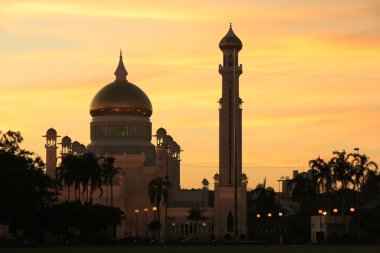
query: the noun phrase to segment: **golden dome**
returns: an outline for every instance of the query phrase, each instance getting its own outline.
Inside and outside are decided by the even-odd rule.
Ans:
[[[148,97],[140,88],[126,80],[126,75],[128,74],[124,66],[122,59],[122,55],[120,53],[120,59],[119,64],[115,72],[116,80],[102,88],[95,96],[91,102],[90,111],[91,116],[110,115],[133,115],[150,117],[152,114],[152,105]]]
[[[241,40],[236,36],[232,29],[232,25],[230,23],[230,28],[228,32],[222,39],[219,44],[219,46],[221,50],[230,49],[236,49],[239,51],[241,50],[243,45],[242,44]]]

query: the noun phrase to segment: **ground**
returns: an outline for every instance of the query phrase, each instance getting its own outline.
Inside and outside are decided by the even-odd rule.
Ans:
[[[358,253],[376,253],[380,252],[380,244],[378,245],[365,246],[349,245],[337,245],[339,246],[323,245],[319,246],[303,245],[276,246],[258,245],[218,245],[196,246],[181,245],[169,246],[125,246],[103,247],[73,247],[51,248],[0,248],[0,253],[27,253],[36,253],[53,252],[58,253],[62,252],[97,253],[117,253],[121,252],[142,253],[197,253],[209,252],[226,253],[234,252],[238,253],[305,253],[349,253],[353,252]]]

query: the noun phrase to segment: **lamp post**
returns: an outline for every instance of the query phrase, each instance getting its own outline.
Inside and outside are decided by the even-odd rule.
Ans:
[[[154,221],[158,220],[157,219],[156,215],[157,211],[157,207],[155,206],[153,206],[152,209],[154,216]]]
[[[166,200],[165,207],[165,240],[167,243],[168,239],[168,207],[167,209],[168,204],[168,200]],[[166,159],[167,157],[166,166],[166,173],[165,180],[168,181],[169,167],[169,162],[170,146],[168,144],[165,146],[166,152]],[[169,193],[168,194],[169,196]]]
[[[335,232],[337,235],[338,230],[337,223],[337,219],[338,209],[336,208],[333,209],[334,219],[334,226]]]
[[[268,240],[269,232],[269,221],[272,216],[272,213],[268,213],[267,216],[267,225],[266,232],[267,238]]]
[[[144,208],[145,218],[145,236],[147,239],[148,235],[147,223],[148,224],[147,222],[148,208]]]
[[[319,228],[319,232],[322,232],[322,228],[321,223],[322,225],[322,219],[321,219],[323,212],[323,210],[321,209],[319,209],[318,212],[320,219]]]
[[[261,217],[260,213],[257,213],[256,216],[257,220],[258,218],[257,232],[261,231],[258,229],[260,228],[261,230],[261,226],[259,225],[262,225],[258,223],[261,223],[260,218]]]
[[[152,208],[153,213],[154,221],[157,221],[157,208],[158,207],[154,206]],[[159,239],[158,238],[158,235],[156,229],[154,233],[155,240]]]
[[[359,230],[358,217],[358,213],[356,212],[357,210],[353,207],[351,207],[350,210],[349,210],[353,218],[354,214],[356,217],[355,224],[356,222],[355,227],[355,232],[357,237],[359,237]],[[352,218],[351,220],[353,220]]]
[[[319,209],[318,212],[320,218],[319,221],[319,231],[318,235],[321,235],[322,231],[322,220],[323,210],[321,209]],[[320,236],[317,237],[317,242],[319,242],[319,240],[318,240]]]
[[[134,211],[136,216],[136,241],[138,237],[138,233],[139,231],[138,232],[139,227],[138,220],[139,209],[135,209]]]
[[[278,229],[279,239],[279,243],[281,244],[283,243],[283,239],[281,231],[281,222],[280,220],[283,215],[282,211],[281,213],[280,211],[278,214]]]

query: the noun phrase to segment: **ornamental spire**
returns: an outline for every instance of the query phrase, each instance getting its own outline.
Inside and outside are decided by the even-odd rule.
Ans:
[[[122,50],[120,50],[120,56],[119,63],[115,72],[114,73],[116,77],[116,81],[122,80],[126,80],[126,75],[127,77],[128,73],[123,63],[122,52]]]

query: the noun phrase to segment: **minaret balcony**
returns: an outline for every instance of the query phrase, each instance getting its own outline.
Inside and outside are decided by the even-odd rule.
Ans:
[[[236,73],[240,75],[241,75],[243,71],[242,68],[242,64],[239,65],[234,68],[234,66],[225,66],[219,65],[219,73],[223,75],[224,74],[229,73],[233,73],[235,68]]]

